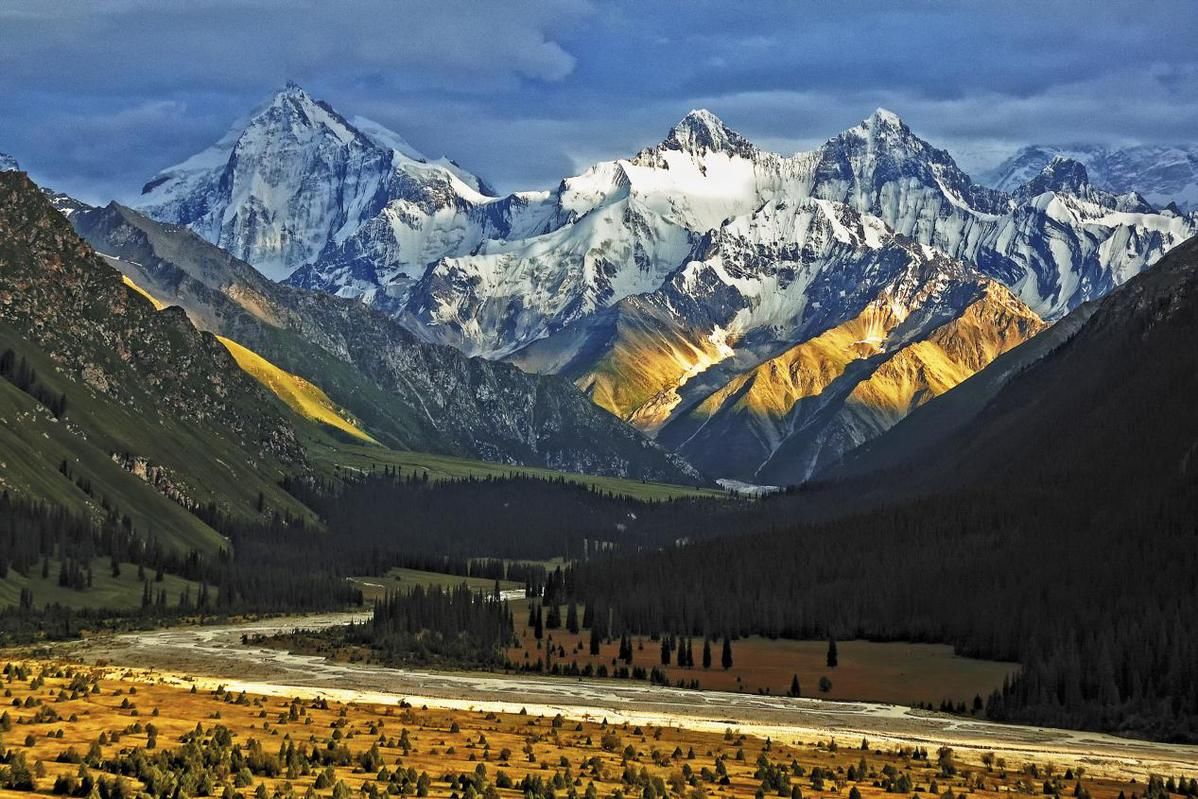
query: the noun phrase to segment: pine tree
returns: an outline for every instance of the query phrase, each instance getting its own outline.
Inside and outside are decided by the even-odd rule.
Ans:
[[[788,692],[788,696],[797,698],[801,696],[801,689],[799,680],[796,673],[792,677],[792,681]]]
[[[534,635],[535,639],[540,640],[543,638],[544,632],[543,611],[539,604],[534,611]]]
[[[567,611],[566,623],[566,627],[569,632],[573,634],[577,634],[580,628],[576,603],[572,600],[569,604]]]
[[[600,651],[600,642],[596,628],[592,626],[590,630],[589,651],[591,655],[598,655]]]
[[[704,669],[709,669],[712,664],[712,655],[710,638],[706,635],[704,639],[702,657],[702,665]]]
[[[838,664],[838,656],[837,645],[834,637],[830,636],[828,640],[828,646],[826,659],[826,663],[829,668],[836,668]]]
[[[733,663],[732,651],[730,637],[725,634],[723,642],[723,648],[721,660],[722,667],[726,670],[730,669],[732,667]]]
[[[669,665],[671,660],[671,650],[668,636],[663,635],[661,645],[661,665]]]

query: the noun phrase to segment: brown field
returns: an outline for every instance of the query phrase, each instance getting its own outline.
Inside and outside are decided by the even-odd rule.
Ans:
[[[377,745],[384,772],[364,771],[356,762],[335,767],[333,777],[316,788],[320,767],[271,776],[261,764],[239,774],[229,772],[228,755],[208,762],[212,796],[380,796],[384,794],[462,797],[446,777],[479,774],[479,793],[492,799],[521,799],[520,781],[528,775],[553,785],[557,796],[621,797],[626,796],[754,796],[760,788],[759,762],[781,766],[790,785],[766,795],[818,797],[847,796],[855,789],[864,798],[885,796],[880,781],[905,774],[913,792],[994,797],[1014,791],[1041,795],[1045,778],[1062,772],[1042,763],[1035,770],[976,751],[949,753],[946,769],[933,751],[926,760],[912,757],[912,747],[864,748],[861,740],[770,742],[728,731],[724,735],[665,727],[633,727],[535,716],[385,705],[326,703],[211,691],[192,692],[177,686],[134,680],[98,668],[31,661],[27,679],[7,679],[4,698],[9,704],[4,744],[22,755],[35,775],[35,791],[50,794],[57,776],[81,774],[80,764],[57,761],[69,751],[92,758],[87,774],[114,780],[117,758],[165,757],[183,746],[180,739],[202,726],[205,742],[220,725],[232,734],[232,746],[248,753],[256,739],[268,762],[284,744],[327,753],[342,745],[353,759]],[[1095,799],[1142,793],[1145,785],[1127,779],[1085,777],[1084,786]],[[411,772],[428,774],[425,793],[410,784],[405,790],[386,779],[400,764]],[[135,777],[124,777],[125,796],[145,788]],[[1055,787],[1072,795],[1078,775],[1070,774]],[[726,783],[710,776],[719,761],[727,773]],[[156,746],[147,751],[149,723],[157,729]],[[502,771],[514,787],[497,787]],[[812,777],[817,766],[824,774],[822,786]],[[0,782],[7,784],[10,766],[0,770]],[[406,735],[409,750],[399,744]]]
[[[929,702],[938,707],[944,699],[971,704],[976,695],[984,699],[1018,669],[1018,664],[979,660],[955,656],[950,646],[896,642],[880,643],[858,640],[838,642],[838,667],[830,670],[826,665],[827,641],[800,641],[751,637],[733,642],[733,667],[725,671],[720,665],[722,642],[712,641],[712,668],[702,669],[702,639],[695,639],[692,646],[696,666],[687,670],[673,664],[665,669],[671,684],[698,680],[700,689],[787,695],[793,675],[798,675],[802,696],[832,699],[873,701],[905,705]],[[538,643],[527,623],[528,606],[523,601],[512,604],[519,644],[506,650],[509,660],[518,666],[544,661],[546,644],[551,639],[555,649],[554,661],[566,666],[576,661],[579,667],[605,665],[611,673],[619,650],[618,639],[602,645],[599,656],[590,656],[588,630],[573,635],[563,628],[544,631],[545,639]],[[647,637],[634,639],[634,666],[661,667],[661,643]],[[827,676],[833,685],[827,693],[819,692],[820,677]]]
[[[957,657],[950,646],[898,642],[878,643],[860,640],[838,641],[839,662],[836,669],[826,668],[826,641],[801,641],[753,637],[733,642],[733,667],[726,671],[720,667],[721,641],[712,641],[712,668],[702,669],[702,640],[692,642],[696,666],[690,670],[671,665],[665,669],[671,683],[699,681],[699,689],[787,695],[793,675],[798,675],[802,696],[828,699],[870,701],[906,705],[929,703],[938,708],[944,699],[970,706],[977,695],[984,699],[1019,669],[1018,664]],[[575,636],[563,628],[545,631],[545,641],[537,642],[527,624],[528,600],[520,599],[511,602],[519,643],[505,651],[509,661],[519,667],[544,663],[548,638],[565,652],[552,658],[563,666],[606,665],[610,673],[616,664],[618,639],[602,645],[598,657],[589,654],[589,631],[585,629]],[[477,590],[491,591],[495,581],[407,569],[392,569],[386,576],[354,578],[369,600],[417,585],[453,587],[465,582]],[[634,640],[633,666],[660,667],[660,642],[646,637]],[[830,691],[821,692],[818,684],[824,675],[832,682]],[[500,589],[521,588],[520,584],[504,580]],[[365,657],[362,652],[353,652],[353,660]],[[560,607],[564,624],[567,608]]]

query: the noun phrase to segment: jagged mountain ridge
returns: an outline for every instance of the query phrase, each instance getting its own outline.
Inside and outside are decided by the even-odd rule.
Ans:
[[[1025,342],[1045,327],[1042,321],[999,283],[970,275],[909,276],[912,293],[904,297],[903,280],[882,290],[858,315],[807,340],[741,374],[676,417],[658,434],[658,440],[710,469],[721,463],[725,473],[737,474],[761,484],[787,485],[802,482],[844,453],[881,434],[927,400],[947,392],[997,356]]]
[[[116,204],[72,217],[75,227],[116,266],[163,303],[181,305],[199,327],[228,337],[314,384],[365,423],[376,438],[394,447],[472,456],[502,462],[544,466],[571,471],[686,482],[699,479],[693,470],[590,402],[564,378],[525,375],[513,366],[467,357],[453,349],[422,343],[392,320],[357,302],[272,282],[245,263],[206,242],[184,227],[160,224]]]
[[[882,109],[814,151],[788,157],[762,151],[707,111],[692,111],[658,144],[629,159],[600,163],[549,192],[525,192],[502,198],[485,197],[444,167],[413,159],[402,139],[372,123],[368,135],[292,84],[217,145],[150,181],[138,206],[155,218],[183,224],[274,275],[302,268],[293,281],[378,303],[420,335],[496,358],[628,296],[654,290],[687,259],[698,238],[730,218],[753,212],[770,198],[795,202],[811,197],[830,199],[878,217],[896,231],[972,264],[1010,287],[1043,318],[1055,319],[1084,300],[1103,294],[1194,231],[1194,219],[1117,202],[1056,203],[976,185],[947,154],[918,138],[896,115]]]
[[[1112,147],[1090,144],[1068,145],[1030,145],[1022,148],[984,175],[984,182],[1002,191],[1013,192],[1030,180],[1055,158],[1064,157],[1083,163],[1095,185],[1115,193],[1138,192],[1158,208],[1175,202],[1179,208],[1191,211],[1198,210],[1198,145],[1143,145],[1124,147]]]
[[[947,154],[916,137],[897,115],[881,110],[813,152],[787,157],[759,150],[707,111],[691,112],[659,144],[629,159],[599,164],[558,187],[550,201],[554,210],[542,225],[551,229],[527,239],[483,242],[475,253],[438,260],[410,289],[402,316],[421,334],[489,357],[502,356],[631,295],[653,290],[692,257],[691,251],[706,233],[773,200],[795,203],[811,198],[832,200],[878,218],[895,231],[969,263],[1011,288],[1040,316],[1054,320],[1081,302],[1105,293],[1195,231],[1194,218],[1169,212],[1155,213],[1141,198],[1053,186],[1037,194],[1007,194],[975,184]]]
[[[773,482],[797,482],[852,447],[888,428],[910,409],[947,390],[997,355],[1039,332],[1044,323],[1005,288],[966,265],[895,234],[877,219],[828,200],[809,200],[792,207],[779,202],[710,234],[691,262],[656,293],[633,297],[525,348],[513,360],[526,369],[564,374],[588,391],[596,402],[633,422],[714,474],[761,481],[767,464]]]
[[[414,249],[378,218],[358,229],[375,249],[358,251],[351,275],[329,250],[293,275],[293,282],[359,297],[390,314],[426,341],[450,344],[468,353],[512,360],[531,371],[569,376],[604,407],[654,434],[782,352],[852,320],[878,286],[867,282],[862,292],[845,288],[887,248],[871,241],[847,254],[807,244],[805,225],[772,231],[770,208],[803,208],[830,241],[861,218],[875,240],[892,233],[963,262],[978,274],[1005,285],[1029,310],[1010,317],[998,311],[992,337],[1008,341],[1002,325],[1026,316],[1028,331],[1123,282],[1195,231],[1195,218],[1171,211],[1157,212],[1138,194],[1117,195],[1091,186],[1083,166],[1068,162],[1050,165],[1013,194],[975,184],[950,155],[917,137],[897,115],[882,109],[812,152],[787,157],[761,150],[706,110],[691,111],[657,144],[628,159],[599,163],[553,190],[437,206],[437,231],[449,227],[461,236],[422,237]],[[849,432],[827,438],[829,452],[803,455],[809,465],[828,462],[894,421],[892,413],[884,426],[856,419]],[[925,397],[969,375],[954,367],[951,381],[922,364],[912,396]],[[718,261],[753,265],[747,278],[705,264],[711,243],[720,241]],[[825,278],[810,285],[789,273],[795,261]],[[933,308],[943,322],[958,317],[969,305]],[[396,263],[396,251],[407,265],[390,273],[373,269],[372,263]],[[774,433],[765,438],[771,451],[782,445]]]

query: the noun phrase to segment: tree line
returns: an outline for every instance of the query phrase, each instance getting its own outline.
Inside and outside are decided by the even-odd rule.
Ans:
[[[1023,670],[986,701],[987,714],[996,719],[1109,730],[1189,741],[1198,740],[1198,640],[1190,629],[1198,613],[1198,508],[1192,492],[1164,497],[1153,506],[1097,516],[1048,492],[1037,501],[1012,504],[1007,497],[977,493],[920,501],[827,522],[802,524],[775,531],[578,564],[572,568],[577,600],[595,608],[600,633],[670,635],[678,638],[757,635],[803,639],[833,636],[952,644],[960,655],[1021,662]]]
[[[519,475],[430,481],[422,473],[388,469],[360,475],[343,474],[340,478],[287,478],[282,487],[318,514],[332,531],[352,541],[417,555],[460,560],[484,557],[538,560],[559,557],[584,560],[604,551],[656,548],[695,533],[696,522],[718,509],[745,508],[744,502],[720,498],[680,498],[651,503],[594,489],[560,478],[539,478]]]
[[[503,650],[514,641],[513,618],[507,603],[463,584],[452,588],[417,586],[406,592],[394,592],[374,603],[372,619],[362,624],[351,624],[345,631],[346,642],[368,644],[382,661],[390,664],[411,663],[425,664],[442,661],[487,667],[501,666],[504,661]]]
[[[253,522],[220,516],[217,529],[232,540],[233,548],[207,556],[166,546],[154,536],[135,529],[128,516],[111,507],[100,521],[50,504],[17,496],[0,491],[0,580],[16,575],[54,580],[62,587],[85,592],[92,586],[96,571],[102,569],[119,578],[123,568],[132,568],[143,584],[141,608],[76,610],[45,604],[30,587],[23,587],[18,604],[0,612],[0,641],[27,640],[39,636],[72,637],[82,628],[129,617],[165,619],[191,613],[267,612],[289,610],[328,610],[362,602],[361,595],[335,566],[315,569],[283,555],[294,545],[309,553],[328,541],[326,532],[306,529],[301,520],[275,519]],[[188,589],[183,595],[166,597],[160,584],[167,573],[198,583],[194,594]]]
[[[28,364],[25,356],[19,355],[11,348],[7,348],[0,355],[0,376],[42,404],[57,418],[64,417],[67,409],[67,398],[64,393],[55,391],[39,382],[36,370]]]

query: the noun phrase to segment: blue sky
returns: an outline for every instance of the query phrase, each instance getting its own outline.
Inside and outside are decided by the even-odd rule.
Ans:
[[[1190,2],[848,2],[590,2],[583,0],[531,2],[256,0],[98,0],[89,3],[6,0],[0,6],[0,151],[12,154],[40,181],[92,201],[134,196],[146,178],[215,141],[233,121],[291,78],[348,115],[363,114],[390,126],[430,156],[448,155],[504,190],[544,187],[596,160],[624,155],[659,140],[690,107],[707,107],[762,146],[788,152],[808,147],[853,124],[881,105],[896,111],[922,136],[953,151],[966,166],[979,166],[1027,142],[1190,143],[1198,130],[1198,3]]]

